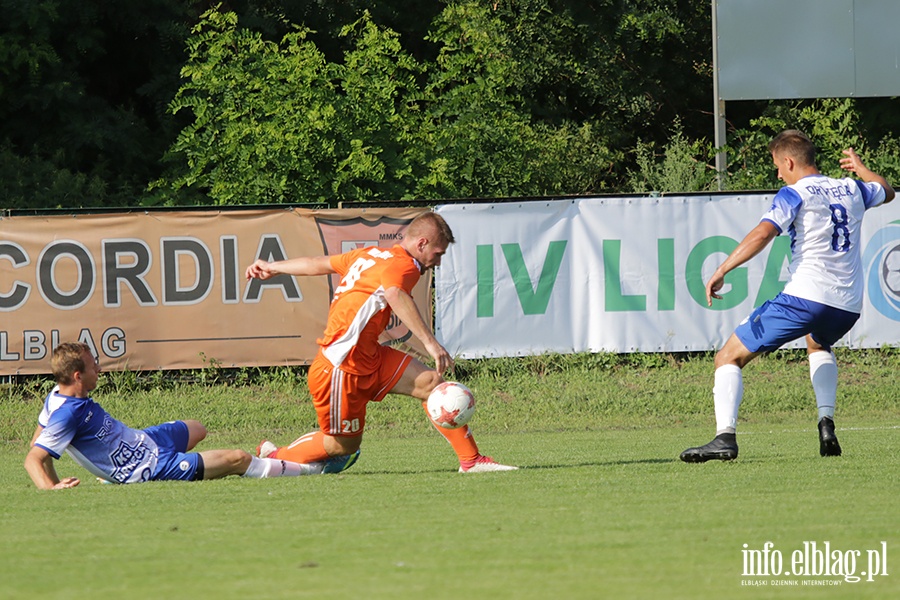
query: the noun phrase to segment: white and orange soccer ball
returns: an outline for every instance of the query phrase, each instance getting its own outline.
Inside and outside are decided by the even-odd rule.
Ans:
[[[475,411],[475,400],[471,391],[465,386],[456,382],[444,382],[435,387],[427,399],[427,411],[431,419],[441,428],[454,429],[464,426],[471,418]]]

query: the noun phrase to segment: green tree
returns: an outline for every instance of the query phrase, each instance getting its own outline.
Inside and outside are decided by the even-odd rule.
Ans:
[[[344,30],[357,39],[357,45],[342,64],[328,62],[302,28],[284,36],[280,43],[265,41],[259,33],[237,27],[237,15],[213,10],[204,14],[189,41],[190,60],[181,73],[186,81],[169,107],[173,113],[188,111],[194,120],[182,130],[169,154],[174,166],[169,175],[153,184],[173,202],[178,201],[177,191],[187,187],[201,190],[219,204],[321,201],[401,196],[414,172],[407,157],[407,139],[416,125],[416,105],[412,102],[418,65],[400,49],[395,33],[376,28],[367,18]]]
[[[523,70],[516,84],[532,115],[542,120],[598,123],[608,141],[621,150],[632,147],[638,139],[660,143],[665,142],[672,122],[678,117],[690,135],[709,126],[707,114],[712,93],[710,57],[711,21],[709,4],[688,0],[601,0],[593,2],[574,0],[502,0],[494,3],[496,13],[506,26],[514,54],[522,62]]]
[[[853,147],[861,154],[868,165],[892,182],[900,182],[900,144],[896,136],[870,130],[872,121],[864,118],[859,107],[859,100],[846,98],[783,101],[766,103],[762,108],[762,114],[751,119],[747,127],[730,130],[726,151],[729,161],[727,175],[724,180],[726,190],[773,190],[782,186],[767,148],[769,141],[779,132],[786,129],[798,129],[810,135],[817,147],[817,165],[824,174],[837,177],[847,176],[838,164],[844,148]],[[670,139],[659,153],[653,143],[639,143],[636,150],[636,167],[628,172],[632,191],[704,191],[714,189],[714,150],[704,138],[689,139],[677,122]]]
[[[0,171],[3,205],[10,208],[35,207],[119,206],[136,204],[148,181],[159,169],[157,162],[169,141],[165,136],[165,114],[161,109],[177,88],[177,67],[188,28],[180,24],[189,17],[191,3],[181,0],[150,0],[144,3],[115,5],[101,0],[87,0],[77,3],[42,0],[32,2],[0,0],[0,146],[5,161]]]
[[[894,151],[897,147],[896,138],[890,136],[884,137],[868,130],[858,107],[858,100],[850,98],[809,99],[768,103],[761,115],[750,120],[749,127],[731,132],[729,142],[729,173],[726,181],[728,189],[775,189],[784,184],[777,180],[777,174],[767,149],[768,142],[783,129],[799,129],[811,137],[817,147],[817,163],[823,174],[840,177],[846,174],[839,166],[842,150],[853,146],[872,168],[876,168],[891,181],[897,181],[900,176],[900,164]]]
[[[226,26],[198,16],[210,4],[184,0],[151,0],[135,3],[0,0],[0,203],[6,208],[305,201],[309,200],[435,198],[454,196],[529,196],[628,191],[650,184],[705,187],[712,122],[711,20],[709,3],[690,0],[494,0],[448,0],[412,3],[407,0],[229,0],[227,8],[238,20]],[[886,174],[898,173],[898,98],[862,98],[845,105],[836,100],[729,102],[729,188],[770,189],[778,185],[764,146],[779,126],[797,126],[816,137],[825,169],[832,149],[850,141]]]
[[[301,29],[286,35],[280,42],[265,41],[259,33],[239,28],[237,15],[214,10],[204,14],[189,42],[190,60],[182,71],[185,82],[169,108],[175,113],[188,112],[193,121],[182,130],[170,152],[172,169],[153,185],[171,204],[180,201],[186,189],[204,193],[218,203],[251,203],[535,195],[591,191],[601,185],[615,158],[591,123],[533,124],[511,82],[521,80],[520,64],[507,49],[502,23],[488,7],[469,3],[447,6],[428,40],[441,48],[434,63],[419,63],[401,47],[398,34],[374,24],[367,15],[341,32],[354,41],[341,62],[330,62]]]
[[[528,56],[521,59],[509,23],[499,11],[479,2],[450,3],[435,21],[429,39],[440,48],[426,86],[427,112],[424,147],[432,151],[428,174],[418,187],[417,195],[428,198],[457,197],[531,196],[586,193],[605,187],[618,154],[608,149],[600,128],[590,119],[580,124],[568,119],[542,119],[531,113],[524,91],[531,77]]]
[[[677,120],[673,126],[671,137],[658,154],[655,142],[638,142],[635,152],[636,168],[628,171],[630,191],[641,193],[654,192],[683,192],[706,191],[714,189],[716,178],[715,170],[709,163],[711,148],[704,140],[689,140],[685,135],[681,123]]]

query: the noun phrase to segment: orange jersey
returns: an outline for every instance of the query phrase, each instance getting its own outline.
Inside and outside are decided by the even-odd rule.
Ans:
[[[390,250],[374,247],[365,248],[334,256],[330,260],[332,266],[342,277],[340,284],[335,290],[324,335],[317,341],[322,348],[322,353],[332,365],[340,367],[345,372],[364,375],[372,373],[379,369],[378,339],[389,323],[392,311],[385,298],[385,290],[398,286],[409,295],[421,276],[420,264],[399,245],[395,245]]]

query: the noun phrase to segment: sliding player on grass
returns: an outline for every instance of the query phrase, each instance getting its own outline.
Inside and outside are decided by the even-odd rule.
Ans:
[[[68,489],[80,484],[78,477],[58,477],[54,462],[66,451],[78,463],[103,482],[124,484],[158,480],[190,481],[221,478],[230,475],[258,478],[319,474],[329,466],[338,467],[326,461],[314,464],[300,465],[283,460],[259,458],[239,449],[213,450],[190,452],[206,435],[206,428],[197,420],[172,421],[144,429],[133,429],[109,415],[90,395],[97,385],[101,370],[100,365],[85,343],[65,342],[54,348],[50,366],[57,384],[46,397],[24,466],[35,485],[41,489]]]
[[[295,276],[318,276],[339,273],[343,278],[334,293],[324,334],[318,341],[320,348],[309,369],[308,380],[320,427],[281,449],[264,439],[257,450],[259,456],[309,463],[345,456],[347,469],[354,463],[358,455],[364,429],[367,403],[381,401],[389,392],[418,398],[424,404],[430,392],[443,381],[442,374],[454,364],[451,356],[436,339],[418,310],[411,295],[414,286],[426,270],[440,264],[441,258],[455,238],[445,220],[435,213],[424,213],[410,223],[401,242],[389,249],[370,247],[332,256],[302,257],[272,262],[258,260],[245,270],[247,278],[267,279],[280,274]],[[480,453],[467,425],[457,429],[436,428],[452,446],[459,460],[461,472],[471,473],[512,470],[516,468],[498,463]],[[394,313],[423,344],[435,363],[434,370],[403,351],[379,344],[378,340]]]

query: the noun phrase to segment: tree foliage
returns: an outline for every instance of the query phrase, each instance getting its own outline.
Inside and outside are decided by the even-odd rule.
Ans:
[[[726,180],[728,189],[777,189],[782,183],[777,180],[777,173],[767,149],[768,142],[783,129],[798,129],[808,134],[817,146],[817,166],[826,175],[841,177],[847,173],[838,166],[843,150],[851,146],[857,150],[867,165],[894,182],[900,181],[900,159],[896,153],[897,141],[893,136],[882,136],[868,130],[858,108],[859,101],[851,98],[830,98],[813,100],[800,100],[768,103],[759,117],[751,119],[748,128],[732,130],[729,148],[729,172]]]
[[[185,81],[170,107],[173,112],[189,111],[193,120],[179,135],[171,153],[174,168],[154,185],[171,203],[182,189],[200,190],[219,204],[317,201],[538,195],[585,192],[601,188],[615,156],[604,144],[592,122],[532,123],[515,82],[522,81],[522,69],[500,19],[487,7],[474,2],[447,6],[427,39],[440,48],[434,62],[420,62],[402,48],[397,32],[375,25],[368,14],[341,30],[353,42],[340,62],[330,62],[302,29],[286,34],[279,42],[265,41],[260,33],[238,28],[237,15],[213,10],[203,15],[189,42],[189,61],[181,73]]]
[[[237,15],[213,10],[203,15],[189,43],[190,59],[181,72],[186,81],[171,104],[171,112],[189,111],[193,120],[179,135],[170,153],[176,166],[168,177],[153,184],[160,191],[199,188],[218,204],[322,201],[337,198],[365,199],[402,193],[412,173],[405,141],[417,118],[412,100],[418,66],[400,47],[395,33],[379,30],[367,18],[345,29],[345,35],[355,36],[357,46],[346,54],[344,63],[331,63],[308,37],[308,29],[298,29],[285,35],[280,42],[265,41],[258,32],[237,28]],[[182,159],[188,168],[180,169]]]
[[[1,0],[0,8],[0,137],[2,200],[4,207],[95,206],[133,204],[152,176],[159,171],[158,159],[168,142],[159,119],[178,84],[177,73],[167,69],[182,60],[182,41],[188,28],[182,24],[189,16],[191,3],[179,0],[151,0],[141,3],[113,3],[95,0],[74,3],[51,0],[20,1]]]
[[[465,2],[450,5],[439,15],[428,38],[440,48],[424,88],[425,111],[421,144],[430,154],[427,177],[418,187],[418,194],[426,198],[459,197],[528,196],[583,193],[600,189],[609,184],[607,178],[617,157],[606,145],[595,120],[585,119],[582,124],[564,119],[559,124],[534,118],[527,109],[529,56],[519,57],[519,47],[504,17],[482,3]]]
[[[190,0],[151,0],[135,3],[0,0],[0,204],[3,208],[316,201],[559,195],[661,189],[715,189],[712,110],[711,17],[709,3],[687,0],[448,0],[414,3],[407,0],[230,0],[223,6]],[[778,187],[765,147],[770,137],[786,126],[804,129],[819,143],[822,170],[833,168],[841,145],[861,148],[867,161],[893,180],[900,178],[897,98],[729,102],[728,169],[725,185],[732,190]]]
[[[711,191],[717,183],[715,172],[706,160],[711,154],[710,145],[702,140],[689,140],[685,135],[681,123],[677,120],[673,126],[671,137],[659,152],[655,143],[639,141],[635,150],[636,167],[629,172],[629,190],[638,193],[657,192],[680,192]]]

